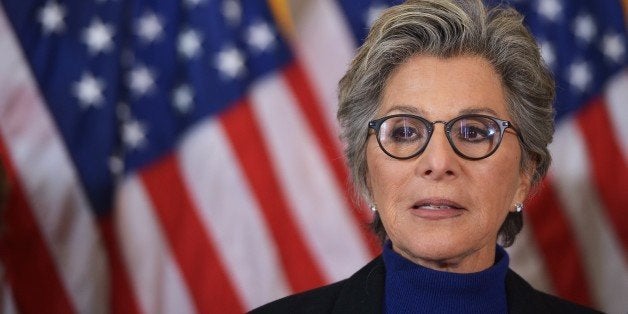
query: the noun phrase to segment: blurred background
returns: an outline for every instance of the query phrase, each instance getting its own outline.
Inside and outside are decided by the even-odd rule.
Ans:
[[[371,212],[352,196],[335,122],[336,85],[371,24],[392,1],[376,0],[184,0],[180,1],[118,0],[2,0],[0,8],[0,158],[8,183],[0,197],[5,206],[0,213],[0,313],[240,313],[283,296],[346,278],[379,253],[380,246],[366,228]],[[513,0],[540,44],[543,57],[557,78],[557,129],[551,149],[554,160],[550,173],[524,211],[525,227],[510,251],[512,267],[537,288],[612,313],[628,312],[628,86],[626,20],[628,1],[612,0]]]

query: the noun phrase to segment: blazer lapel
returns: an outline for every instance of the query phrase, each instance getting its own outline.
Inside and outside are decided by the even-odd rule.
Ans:
[[[385,270],[383,260],[380,255],[348,279],[347,283],[342,289],[340,293],[333,309],[333,313],[382,313],[383,306],[382,301],[384,293]]]
[[[513,271],[510,268],[506,276],[506,289],[508,306],[508,310],[510,314],[538,313],[542,313],[546,310],[543,304],[543,300],[539,300],[539,295],[533,287],[517,274]]]

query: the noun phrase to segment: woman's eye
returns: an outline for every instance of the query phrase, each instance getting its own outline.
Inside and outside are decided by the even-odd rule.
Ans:
[[[408,126],[401,126],[392,130],[392,132],[391,136],[394,140],[399,142],[416,140],[419,135],[416,128]]]
[[[460,131],[458,135],[460,139],[471,142],[476,142],[483,141],[487,139],[491,136],[493,132],[490,132],[490,129],[482,128],[474,126],[468,126],[466,127],[460,128]]]

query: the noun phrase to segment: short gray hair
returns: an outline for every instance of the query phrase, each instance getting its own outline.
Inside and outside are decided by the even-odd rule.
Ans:
[[[339,83],[339,106],[337,114],[341,129],[341,137],[345,144],[345,153],[356,192],[368,202],[372,204],[371,195],[366,182],[367,167],[365,151],[368,134],[368,122],[374,118],[390,73],[413,55],[426,55],[447,58],[459,56],[479,56],[485,58],[494,68],[501,78],[506,97],[507,109],[515,126],[520,131],[522,152],[521,171],[530,171],[533,186],[537,186],[547,171],[552,160],[547,147],[552,140],[554,112],[552,105],[555,94],[555,85],[550,72],[542,61],[538,47],[534,39],[523,23],[523,16],[508,6],[485,7],[481,0],[410,0],[385,11],[372,27],[365,42],[360,48],[349,69]],[[505,246],[511,245],[523,226],[522,213],[509,213],[499,232],[499,236]],[[382,240],[386,239],[386,233],[377,213],[372,226]]]

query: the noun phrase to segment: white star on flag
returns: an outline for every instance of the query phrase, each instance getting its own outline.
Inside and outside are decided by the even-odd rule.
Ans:
[[[183,56],[187,59],[191,59],[197,56],[201,51],[201,45],[202,39],[200,34],[196,31],[191,29],[187,29],[180,34],[178,38],[178,50],[179,54]]]
[[[235,0],[227,0],[223,2],[222,11],[221,11],[230,25],[233,26],[239,25],[241,21],[242,10],[239,2]]]
[[[232,47],[228,47],[219,52],[215,60],[215,64],[219,71],[225,76],[229,79],[234,79],[245,73],[244,55],[237,49]]]
[[[387,7],[387,6],[379,4],[380,5],[375,5],[370,7],[367,12],[366,17],[366,22],[369,27],[371,27]]]
[[[82,35],[83,42],[87,45],[90,53],[95,54],[102,52],[110,51],[113,47],[113,43],[112,38],[114,34],[114,30],[113,26],[103,23],[99,18],[95,18],[91,23],[89,27],[85,29]]]
[[[204,0],[184,0],[185,5],[189,8],[194,8],[201,4],[202,3],[206,1]]]
[[[78,99],[82,108],[95,107],[99,107],[104,100],[102,93],[105,86],[104,81],[95,77],[90,73],[84,73],[79,81],[74,83],[73,88],[73,93]]]
[[[275,42],[275,38],[274,34],[272,30],[267,23],[263,22],[257,22],[249,27],[246,33],[246,40],[248,44],[252,47],[254,51],[259,52],[263,52],[267,50],[273,46]]]
[[[606,57],[612,61],[616,63],[620,63],[623,59],[625,52],[624,39],[618,34],[606,34],[603,39],[603,51]]]
[[[154,73],[149,69],[145,66],[138,66],[129,71],[128,81],[129,87],[135,96],[142,96],[150,92],[154,89],[155,82],[154,81]]]
[[[576,61],[578,62],[573,63],[569,68],[568,78],[571,85],[575,87],[580,93],[586,90],[590,84],[592,79],[591,74],[591,69],[589,65],[585,62],[581,61]]]
[[[62,33],[65,29],[65,25],[64,20],[66,13],[65,7],[59,4],[55,1],[48,1],[44,7],[40,10],[38,15],[39,21],[42,25],[43,31],[45,34],[56,33]]]
[[[538,2],[538,9],[539,13],[547,19],[551,21],[557,21],[560,16],[562,8],[561,3],[557,0],[543,0]]]
[[[158,39],[162,36],[163,32],[162,19],[152,12],[147,12],[141,17],[137,20],[135,33],[146,43],[150,43]]]
[[[540,51],[542,58],[545,62],[550,68],[554,68],[555,64],[555,52],[554,48],[551,43],[550,43],[546,41],[539,41]]]
[[[140,122],[134,119],[124,122],[123,127],[122,133],[123,141],[127,147],[134,150],[141,147],[146,144],[146,127]]]
[[[113,155],[109,158],[108,163],[109,169],[112,174],[116,176],[120,176],[123,173],[124,169],[124,163],[121,157],[120,157],[116,155]]]
[[[592,39],[596,36],[597,30],[596,25],[590,15],[586,14],[587,15],[580,15],[575,19],[574,26],[574,32],[577,37],[587,43],[591,42]]]
[[[193,102],[193,92],[189,85],[183,84],[176,88],[173,92],[172,100],[175,107],[179,112],[184,114],[189,112],[192,106]]]

